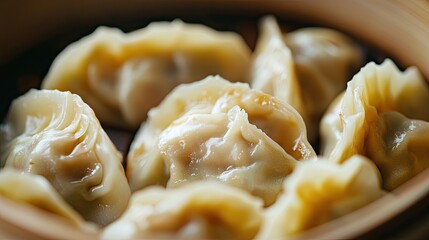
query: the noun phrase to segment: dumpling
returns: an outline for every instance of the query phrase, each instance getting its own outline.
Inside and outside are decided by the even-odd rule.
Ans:
[[[310,141],[314,142],[318,136],[320,119],[330,103],[339,93],[345,89],[346,83],[361,65],[363,57],[357,45],[352,42],[348,37],[337,31],[325,28],[304,28],[287,33],[282,36],[281,31],[273,17],[267,17],[262,20],[260,29],[261,33],[257,43],[257,47],[253,57],[252,74],[251,73],[252,88],[258,89],[273,95],[295,107],[305,120]]]
[[[274,17],[270,16],[262,19],[260,26],[260,33],[255,51],[253,54],[253,62],[251,72],[251,79],[252,77],[251,87],[272,95],[283,101],[284,101],[291,105],[306,119],[306,113],[304,109],[301,88],[296,71],[295,65],[291,50],[285,43],[282,37],[282,33]]]
[[[69,92],[62,92],[55,90],[37,90],[33,89],[15,100],[11,105],[6,121],[0,128],[0,141],[1,145],[0,166],[6,168],[11,168],[45,177],[66,201],[87,220],[93,221],[102,225],[109,223],[118,217],[126,207],[131,192],[121,164],[122,156],[105,133],[90,107],[83,102],[80,97]]]
[[[289,105],[282,102],[271,96],[255,90],[251,90],[247,84],[241,83],[231,83],[218,76],[211,76],[201,81],[180,86],[171,92],[161,104],[150,111],[148,120],[140,129],[131,145],[127,165],[127,174],[132,190],[136,190],[153,184],[166,185],[170,177],[171,170],[175,165],[168,161],[167,157],[181,151],[186,156],[185,150],[199,154],[200,160],[205,158],[204,151],[209,155],[219,137],[228,142],[221,142],[224,147],[232,149],[236,146],[241,152],[226,154],[220,152],[218,158],[227,161],[223,156],[229,156],[237,160],[242,157],[251,155],[250,150],[257,150],[258,154],[266,150],[243,145],[252,145],[256,144],[256,138],[249,136],[256,135],[261,138],[260,143],[271,152],[275,151],[276,156],[282,156],[282,159],[274,160],[293,162],[290,156],[296,160],[315,158],[315,152],[307,141],[305,125],[300,115]],[[252,157],[246,158],[248,162],[242,166],[248,166],[256,160],[257,154]],[[264,173],[262,168],[257,167],[260,177],[271,173]],[[236,131],[235,136],[226,134],[228,130]],[[241,129],[233,128],[237,120]],[[200,121],[212,121],[208,126]],[[165,145],[161,141],[169,141],[169,145]],[[189,146],[187,142],[195,144],[195,146]],[[168,134],[177,134],[176,138]],[[239,107],[233,111],[229,111],[235,107]],[[186,136],[180,132],[187,132]],[[185,159],[176,161],[190,161]],[[220,163],[225,166],[226,162]],[[260,162],[254,165],[259,166]],[[235,139],[239,142],[231,141]]]
[[[308,119],[306,122],[311,136],[318,135],[320,121],[323,115],[334,98],[346,88],[346,84],[362,65],[363,61],[363,55],[357,45],[345,35],[332,29],[324,28],[303,28],[291,32],[284,35],[284,40],[287,46],[291,49],[294,60],[296,71],[300,84],[304,106]]]
[[[380,66],[370,62],[350,81],[345,92],[333,104],[321,121],[322,153],[328,157],[330,161],[341,163],[349,157],[355,154],[363,154],[375,162],[382,174],[384,189],[392,190],[414,176],[425,168],[429,166],[429,161],[425,144],[428,140],[424,136],[427,131],[427,126],[429,119],[429,111],[426,107],[429,103],[429,87],[416,68],[409,68],[404,72],[400,72],[391,60],[386,60]]]
[[[160,187],[150,187],[133,194],[128,208],[121,218],[107,227],[102,234],[102,239],[253,239],[257,233],[262,221],[262,202],[243,191],[229,186],[214,182],[195,182],[178,189],[164,189]]]
[[[64,200],[44,177],[36,175],[21,172],[11,168],[7,168],[0,170],[0,195],[16,202],[29,204],[51,213],[58,215],[78,225],[84,224],[84,219],[69,205]]]
[[[397,112],[386,112],[381,114],[376,122],[368,133],[366,140],[366,154],[371,157],[379,168],[384,180],[383,185],[385,189],[392,190],[412,178],[425,169],[429,167],[429,122],[409,119]]]
[[[317,161],[310,161],[302,162],[285,181],[284,186],[284,191],[275,204],[268,208],[264,214],[264,220],[261,229],[256,239],[281,239],[301,232],[347,214],[362,207],[386,194],[381,188],[381,183],[378,169],[371,161],[361,156],[353,156],[342,164],[337,164],[321,159]]]
[[[167,183],[167,187],[179,187],[193,181],[204,180],[217,180],[243,189],[264,200],[265,205],[270,205],[274,202],[281,190],[283,179],[292,172],[297,162],[294,158],[286,153],[280,146],[254,125],[250,124],[247,115],[243,109],[236,106],[226,113],[193,114],[183,116],[172,123],[168,128],[163,131],[159,137],[158,149],[163,160],[169,170],[170,177]]]
[[[149,109],[159,104],[164,97],[176,86],[182,83],[187,83],[203,79],[208,75],[218,74],[232,81],[247,81],[250,62],[250,49],[238,34],[230,32],[219,32],[205,26],[196,24],[187,24],[178,20],[171,22],[155,22],[140,30],[126,34],[117,29],[102,27],[98,28],[93,34],[71,45],[57,57],[42,85],[42,88],[64,90],[68,90],[81,96],[83,100],[91,106],[102,123],[121,128],[136,129],[145,120]]]

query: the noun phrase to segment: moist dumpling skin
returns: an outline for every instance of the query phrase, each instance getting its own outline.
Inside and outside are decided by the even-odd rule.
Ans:
[[[281,100],[286,102],[292,106],[306,119],[306,112],[304,108],[303,103],[301,88],[297,74],[295,65],[291,49],[287,46],[283,40],[281,31],[274,17],[269,16],[262,19],[260,23],[260,33],[255,51],[253,54],[253,59],[251,73],[251,87],[272,95]]]
[[[175,165],[168,159],[177,152],[182,152],[186,156],[186,151],[195,153],[199,156],[194,159],[204,159],[204,153],[210,154],[211,147],[219,146],[216,138],[221,137],[228,142],[219,142],[226,148],[237,148],[236,156],[228,160],[223,158],[226,154],[219,151],[215,154],[221,165],[226,167],[232,159],[239,162],[240,158],[246,159],[247,163],[242,162],[236,165],[245,167],[257,162],[255,157],[262,151],[258,146],[267,146],[274,155],[268,158],[273,160],[273,156],[278,156],[282,159],[274,160],[291,162],[295,160],[310,159],[316,155],[307,140],[305,125],[301,117],[293,107],[269,95],[255,90],[251,90],[247,84],[229,82],[218,76],[210,76],[205,79],[194,83],[181,85],[171,92],[160,105],[150,111],[148,120],[140,129],[131,145],[127,165],[127,176],[133,191],[154,184],[166,186]],[[200,122],[204,119],[214,123],[206,126]],[[243,157],[251,155],[253,150],[257,150],[258,154],[252,157]],[[294,167],[290,166],[285,169],[285,175]],[[231,135],[226,134],[227,129],[237,133]],[[186,135],[180,133],[181,127],[187,131]],[[169,135],[168,131],[177,135],[177,139]],[[233,127],[237,120],[242,126]],[[255,134],[262,139],[256,142]],[[235,107],[240,108],[233,112],[229,111]],[[170,147],[162,142],[168,140]],[[260,176],[270,173],[259,172]],[[187,142],[196,144],[189,146]],[[182,116],[187,118],[179,120]],[[220,121],[219,126],[215,121]],[[239,142],[230,141],[235,139]],[[209,134],[204,136],[199,134]]]
[[[318,134],[320,120],[330,104],[338,94],[345,90],[347,83],[363,64],[363,56],[357,44],[352,41],[349,37],[342,33],[332,29],[311,27],[313,28],[303,28],[284,34],[283,37],[285,44],[291,49],[296,69],[296,73],[300,83],[304,107],[308,115],[308,121],[305,123]]]
[[[262,202],[258,199],[253,197],[244,191],[216,182],[195,182],[178,189],[164,189],[160,186],[143,189],[133,194],[128,208],[121,218],[107,227],[102,234],[102,239],[253,239],[258,231],[262,221]]]
[[[175,121],[160,135],[158,147],[161,155],[166,165],[169,169],[170,177],[167,183],[167,187],[179,187],[193,181],[204,180],[217,180],[243,189],[264,200],[265,205],[271,205],[275,200],[281,189],[283,179],[293,171],[297,161],[285,152],[280,146],[254,125],[250,124],[246,113],[236,105],[226,113],[197,114],[185,115]]]
[[[278,199],[276,203],[269,207],[264,214],[264,221],[260,231],[256,239],[283,239],[332,220],[354,211],[385,195],[385,193],[381,188],[381,182],[378,169],[371,161],[362,156],[355,155],[340,165],[323,159],[315,161],[308,161],[300,163],[292,174],[285,180],[283,193]]]
[[[123,33],[119,29],[104,27],[100,27],[92,34],[70,45],[57,57],[42,84],[42,88],[69,91],[80,95],[85,102],[92,107],[97,116],[103,124],[126,129],[137,129],[141,122],[145,120],[149,109],[159,104],[166,95],[177,85],[200,80],[209,75],[218,74],[232,81],[247,81],[250,61],[250,50],[239,34],[231,32],[219,32],[206,26],[198,24],[187,24],[179,20],[171,22],[155,22],[142,29],[129,33]]]
[[[320,119],[330,103],[346,86],[346,82],[357,72],[363,61],[363,57],[357,44],[353,43],[347,36],[335,30],[324,28],[303,28],[283,34],[280,29],[274,17],[269,16],[262,19],[260,25],[260,32],[253,58],[251,73],[251,84],[252,88],[261,90],[291,104],[303,117],[307,127],[309,142],[315,142],[318,135]]]
[[[16,201],[16,202],[29,204],[51,213],[58,215],[78,225],[85,222],[83,218],[66,202],[64,200],[44,177],[27,173],[23,173],[12,168],[0,169],[0,196]]]
[[[356,74],[348,84],[346,91],[333,102],[321,122],[322,152],[330,161],[340,163],[354,154],[362,154],[374,161],[382,173],[383,179],[383,185],[386,190],[392,190],[417,174],[429,165],[425,147],[426,138],[422,137],[427,131],[427,123],[429,119],[429,111],[427,107],[429,103],[429,89],[426,82],[416,68],[410,68],[401,73],[391,60],[385,60],[380,66],[370,62]]]
[[[33,89],[13,101],[4,124],[0,128],[0,135],[1,151],[0,166],[6,168],[12,168],[25,172],[45,177],[65,200],[86,219],[102,225],[109,223],[118,217],[126,207],[130,195],[130,191],[121,162],[122,156],[105,133],[90,107],[77,95],[55,90],[37,90]]]
[[[429,167],[429,122],[409,119],[397,112],[386,112],[381,114],[369,132],[366,141],[366,155],[373,160],[380,170],[384,180],[383,185],[385,189],[392,190],[409,180],[425,169]]]

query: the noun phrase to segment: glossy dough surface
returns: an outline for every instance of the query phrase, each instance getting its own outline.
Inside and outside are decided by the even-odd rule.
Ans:
[[[92,110],[82,101],[80,97],[69,92],[62,92],[55,90],[32,90],[15,100],[12,104],[5,123],[0,127],[1,157],[1,166],[5,168],[11,168],[45,177],[67,202],[86,219],[104,225],[116,219],[126,207],[130,194],[130,190],[121,163],[122,157],[100,125]]]
[[[283,34],[276,21],[273,17],[266,17],[261,20],[260,29],[256,50],[253,54],[253,62],[251,76],[252,88],[261,90],[291,104],[304,118],[308,131],[308,137],[311,142],[315,142],[318,135],[320,119],[333,99],[346,88],[346,83],[358,69],[363,61],[363,57],[358,46],[342,33],[331,29],[323,28],[303,28]]]
[[[251,87],[272,95],[283,101],[284,101],[291,105],[306,119],[306,113],[304,108],[300,84],[298,78],[294,61],[291,49],[283,42],[282,33],[274,17],[264,17],[260,23],[260,34],[257,41],[257,45],[253,57],[252,72],[251,76],[252,78]]]
[[[225,113],[195,114],[183,116],[175,121],[160,134],[158,148],[167,166],[170,166],[170,177],[167,183],[167,187],[179,187],[192,181],[214,179],[242,188],[263,199],[266,205],[272,204],[280,191],[283,179],[292,172],[297,162],[294,158],[286,153],[280,146],[254,125],[250,124],[247,115],[244,110],[237,106]]]
[[[80,224],[84,223],[84,219],[72,208],[64,200],[44,177],[27,173],[23,173],[17,170],[10,168],[0,170],[0,196],[2,196],[20,203],[24,203],[32,205],[49,212],[67,219],[76,224]]]
[[[263,225],[257,237],[259,239],[278,239],[293,235],[324,223],[349,213],[360,208],[384,195],[381,185],[379,173],[375,165],[369,160],[364,157],[356,155],[347,160],[341,165],[327,161],[323,159],[313,162],[302,162],[287,179],[284,184],[284,191],[275,204],[271,206],[266,210]]]
[[[266,185],[274,186],[274,190],[266,200],[270,203],[274,200],[271,196],[275,196],[282,178],[292,170],[296,161],[315,157],[314,151],[307,140],[304,122],[297,112],[290,106],[271,96],[255,90],[251,90],[247,84],[237,83],[231,83],[216,76],[195,83],[181,86],[177,88],[156,108],[149,113],[149,118],[139,131],[132,143],[128,157],[127,174],[132,189],[136,190],[154,184],[173,186],[192,179],[209,178],[215,178],[243,188],[255,193],[262,190]],[[272,163],[278,164],[278,169],[273,168]],[[256,195],[266,194],[268,189]],[[252,178],[254,183],[248,182]]]
[[[129,33],[124,33],[117,29],[102,27],[98,28],[94,33],[71,45],[58,56],[43,83],[42,87],[50,89],[67,90],[80,95],[85,102],[91,106],[102,123],[113,126],[123,128],[136,129],[145,119],[149,109],[159,104],[164,97],[176,86],[182,83],[187,83],[203,79],[208,75],[218,74],[232,81],[247,81],[250,61],[250,50],[238,34],[230,32],[218,32],[204,25],[187,24],[178,20],[171,22],[158,22],[152,23],[145,28]]]
[[[102,239],[217,239],[253,239],[258,231],[262,221],[262,202],[258,199],[251,196],[246,192],[217,182],[195,182],[178,189],[164,189],[160,187],[150,187],[133,194],[128,209],[120,219],[106,228],[103,233]]]
[[[364,154],[374,161],[382,173],[384,189],[392,190],[429,166],[426,143],[428,138],[423,136],[427,135],[427,121],[429,121],[429,111],[426,107],[429,103],[429,87],[416,68],[409,68],[404,72],[399,71],[392,61],[387,60],[380,65],[369,63],[348,83],[347,89],[330,107],[321,122],[322,153],[328,157],[330,161],[340,163],[354,154]]]
[[[429,166],[429,87],[415,67],[402,72],[388,59],[380,65],[369,63],[349,81],[361,65],[364,57],[362,49],[345,35],[332,29],[320,28],[304,28],[284,33],[273,16],[261,18],[255,52],[251,51],[239,34],[231,32],[220,32],[203,25],[185,23],[179,20],[152,23],[142,29],[129,33],[112,28],[100,27],[92,34],[71,45],[57,57],[42,85],[45,90],[31,90],[14,101],[4,122],[0,127],[0,198],[34,206],[36,215],[40,209],[64,219],[80,230],[87,228],[102,239],[282,239],[291,237],[350,213],[384,196],[425,169]],[[99,123],[130,137],[135,133],[124,163],[123,158]],[[312,146],[322,150],[318,157]],[[129,142],[116,140],[126,148]]]
[[[410,119],[397,112],[387,112],[381,114],[368,133],[366,140],[366,153],[376,164],[379,168],[384,180],[383,185],[385,189],[392,190],[399,186],[429,167],[429,122],[420,120],[416,120]]]

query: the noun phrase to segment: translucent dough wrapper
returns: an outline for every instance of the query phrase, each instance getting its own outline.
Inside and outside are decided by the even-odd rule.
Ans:
[[[253,239],[257,233],[262,221],[262,202],[243,191],[229,186],[214,182],[195,182],[178,189],[164,189],[160,187],[151,187],[134,193],[127,210],[121,218],[106,228],[102,235],[102,239]]]
[[[213,179],[241,188],[263,199],[266,205],[271,205],[276,199],[281,190],[283,179],[293,171],[297,161],[285,152],[280,146],[254,125],[250,124],[246,113],[236,105],[227,113],[199,114],[186,115],[176,120],[160,135],[158,147],[161,155],[169,168],[170,176],[166,187],[178,187],[193,181]]]
[[[277,162],[286,161],[290,163],[294,160],[310,159],[316,156],[306,137],[305,125],[300,115],[289,105],[282,102],[271,96],[255,90],[251,90],[247,84],[229,82],[218,76],[211,76],[201,81],[190,84],[180,86],[170,93],[160,105],[150,111],[148,120],[141,128],[133,141],[128,155],[127,174],[132,189],[136,190],[153,184],[166,185],[169,180],[172,168],[176,167],[168,158],[180,152],[185,156],[191,152],[196,154],[194,161],[212,158],[215,156],[205,157],[204,153],[211,154],[210,147],[214,147],[218,138],[223,138],[224,142],[220,142],[225,149],[240,149],[235,157],[224,159],[225,156],[233,156],[219,151],[216,154],[221,166],[227,166],[232,158],[238,161],[234,166],[250,167],[251,164],[259,165],[261,160],[256,161],[254,157],[244,157],[251,155],[253,150],[257,150],[258,154],[262,151],[271,152],[275,155],[267,156],[273,160],[273,156],[281,157]],[[271,174],[257,167],[256,178]],[[203,126],[203,121],[212,121],[211,125]],[[234,107],[240,107],[241,111],[230,112]],[[186,134],[180,133],[181,124],[184,128]],[[168,130],[178,137],[168,136]],[[256,136],[261,137],[260,143],[256,143]],[[231,135],[226,134],[226,131],[237,132]],[[162,141],[169,141],[169,146],[162,143]],[[235,128],[234,125],[237,121],[241,122]],[[293,167],[286,168],[285,174]],[[260,150],[256,145],[264,147]],[[201,169],[202,173],[208,169]],[[222,122],[219,126],[216,121]],[[184,116],[182,120],[176,120]],[[164,148],[161,153],[160,147]],[[179,182],[178,178],[174,182]],[[270,150],[261,150],[265,148]],[[240,160],[241,156],[244,160]]]
[[[326,28],[303,28],[284,34],[284,40],[286,45],[291,49],[294,60],[296,71],[300,84],[303,99],[303,103],[308,115],[309,121],[305,123],[311,126],[317,133],[320,120],[322,116],[336,96],[345,89],[347,83],[363,64],[363,57],[358,45],[345,35],[338,31]]]
[[[260,23],[260,33],[255,51],[253,54],[252,75],[251,87],[262,91],[272,95],[286,102],[291,105],[306,119],[306,112],[304,108],[301,88],[297,74],[295,65],[291,49],[287,46],[283,40],[282,33],[274,17],[269,16],[262,19]]]
[[[1,167],[11,168],[45,177],[66,201],[86,219],[104,225],[116,219],[126,207],[131,193],[121,164],[122,156],[105,133],[90,107],[83,102],[80,97],[69,92],[62,92],[55,90],[31,90],[24,95],[16,99],[11,106],[5,122],[0,129],[1,157]]]
[[[354,156],[340,165],[324,160],[304,162],[297,166],[295,170],[286,180],[284,186],[284,191],[275,204],[268,208],[265,213],[263,225],[256,239],[283,239],[306,230],[327,222],[356,210],[379,198],[385,194],[381,187],[381,183],[379,173],[375,165],[369,160],[361,156]]]
[[[384,180],[383,185],[385,189],[392,190],[417,175],[429,166],[429,122],[409,119],[397,112],[388,112],[380,114],[378,119],[369,132],[366,141],[366,154],[375,162],[379,169]]]
[[[427,108],[429,101],[429,87],[416,68],[410,68],[403,72],[399,71],[392,61],[387,60],[380,65],[369,63],[348,83],[347,90],[335,100],[321,121],[322,153],[328,157],[330,161],[340,163],[354,154],[360,154],[365,155],[376,163],[382,173],[384,189],[392,190],[409,179],[429,165],[426,151],[423,146],[426,140],[423,136],[427,129],[427,124],[421,121],[429,122],[429,112]]]
[[[346,88],[346,83],[361,66],[363,59],[360,49],[345,35],[335,30],[324,28],[304,28],[287,33],[283,35],[277,23],[273,17],[264,17],[260,25],[260,37],[258,38],[256,50],[253,56],[252,75],[252,88],[258,89],[270,94],[292,105],[304,118],[308,131],[308,137],[312,143],[319,135],[319,123],[322,116],[333,99]]]
[[[32,205],[46,211],[62,217],[78,225],[83,224],[84,220],[57,192],[44,177],[40,176],[21,172],[11,168],[8,168],[0,170],[0,195],[20,203],[24,203]]]
[[[117,29],[105,27],[100,27],[92,34],[66,48],[55,60],[42,86],[49,89],[68,90],[81,96],[83,100],[91,106],[102,123],[121,128],[135,129],[145,120],[149,109],[158,105],[165,96],[177,85],[200,80],[209,75],[218,74],[233,81],[247,81],[250,61],[250,50],[242,38],[238,34],[230,32],[219,32],[205,26],[197,24],[188,24],[176,20],[172,22],[159,22],[151,23],[145,28],[129,33],[124,33]]]

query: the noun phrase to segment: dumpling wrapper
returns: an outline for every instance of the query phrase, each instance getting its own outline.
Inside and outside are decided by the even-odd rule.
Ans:
[[[342,33],[332,29],[311,27],[313,28],[303,28],[284,34],[283,37],[285,44],[291,49],[294,60],[296,72],[300,83],[301,94],[303,99],[303,104],[309,119],[306,124],[318,134],[320,120],[330,104],[346,87],[347,83],[363,64],[363,56],[358,45],[353,42],[349,37]]]
[[[340,163],[354,154],[365,155],[376,163],[382,173],[384,189],[392,190],[414,176],[429,165],[424,143],[428,141],[423,136],[422,132],[427,132],[425,124],[413,119],[429,122],[429,112],[427,108],[429,101],[429,89],[426,82],[416,68],[410,68],[403,72],[399,71],[392,61],[386,60],[380,65],[369,63],[348,83],[347,90],[335,100],[321,121],[322,153],[331,161]]]
[[[291,49],[284,43],[281,31],[274,17],[270,16],[262,19],[260,23],[260,33],[255,51],[253,54],[253,61],[251,73],[251,87],[272,95],[281,100],[284,101],[292,106],[306,119],[306,112],[304,108],[301,89]]]
[[[107,227],[102,234],[102,239],[253,239],[257,233],[262,221],[262,202],[258,199],[253,197],[246,192],[217,182],[195,182],[181,188],[175,189],[164,189],[160,187],[150,187],[133,194],[128,208],[121,218]]]
[[[381,182],[379,172],[375,165],[369,160],[362,156],[353,156],[341,165],[320,159],[317,161],[308,161],[300,163],[295,170],[286,180],[284,184],[284,191],[275,204],[268,208],[264,214],[264,220],[261,229],[256,238],[257,239],[283,239],[345,215],[362,207],[386,194],[381,188]]]
[[[359,68],[362,62],[362,55],[357,45],[352,42],[347,36],[335,30],[324,28],[304,28],[287,33],[283,35],[274,17],[264,17],[260,25],[260,37],[258,38],[256,50],[253,56],[253,61],[251,78],[252,88],[261,90],[291,104],[303,117],[307,127],[307,131],[310,142],[315,142],[319,132],[319,123],[322,116],[333,99],[346,88],[346,83]]]
[[[166,163],[158,147],[160,135],[177,119],[184,115],[227,113],[235,106],[241,107],[248,117],[248,122],[261,130],[296,160],[315,158],[315,152],[307,141],[305,125],[301,117],[293,107],[267,94],[249,88],[248,84],[240,83],[232,83],[217,76],[210,76],[205,79],[191,84],[185,84],[178,87],[169,94],[160,105],[150,111],[148,121],[142,126],[132,142],[128,156],[127,169],[127,176],[133,191],[153,184],[166,185],[170,174],[170,167]],[[198,138],[198,131],[190,137]],[[192,151],[199,151],[199,145]]]
[[[200,24],[186,24],[179,20],[171,22],[155,22],[142,29],[129,33],[124,33],[114,28],[100,27],[92,34],[69,46],[57,57],[42,84],[42,88],[64,90],[80,95],[87,104],[91,106],[102,123],[121,128],[136,129],[146,119],[148,110],[153,107],[158,105],[165,96],[177,85],[200,80],[209,75],[218,74],[232,81],[247,81],[250,62],[250,49],[238,34],[231,32],[219,32]]]
[[[226,113],[192,114],[183,116],[175,121],[165,130],[160,134],[158,147],[162,158],[169,171],[170,178],[167,183],[167,188],[183,186],[193,181],[204,180],[216,180],[242,189],[264,200],[265,205],[271,205],[276,199],[281,190],[284,178],[292,172],[297,162],[294,158],[286,153],[280,146],[254,125],[250,124],[246,113],[236,105]]]
[[[125,210],[130,194],[130,189],[121,163],[122,156],[105,133],[91,108],[77,95],[55,90],[37,90],[33,89],[13,101],[11,105],[5,122],[0,128],[1,157],[0,162],[1,167],[11,168],[45,177],[68,203],[86,219],[102,225],[109,223],[118,217]]]
[[[17,170],[10,168],[0,169],[0,195],[19,203],[25,203],[59,216],[70,221],[75,224],[80,225],[85,223],[84,219],[66,202],[64,200],[52,186],[44,177],[27,173],[23,173]]]
[[[371,128],[366,139],[366,155],[371,157],[380,170],[382,176],[384,180],[383,185],[385,189],[392,190],[409,180],[424,170],[429,167],[429,122],[409,119],[397,112],[386,112],[380,114],[375,124]]]

